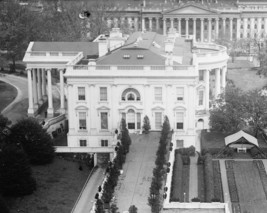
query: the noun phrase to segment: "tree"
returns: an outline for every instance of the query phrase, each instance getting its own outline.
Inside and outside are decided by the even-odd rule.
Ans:
[[[143,131],[147,134],[151,128],[150,123],[148,116],[145,116],[143,120],[143,128],[142,126]]]
[[[262,95],[260,91],[258,90],[254,90],[247,93],[246,94],[246,103],[245,107],[247,111],[244,115],[246,120],[248,121],[248,123],[252,130],[254,136],[257,137],[259,130],[260,130],[266,127],[267,123],[267,97]]]
[[[226,86],[225,97],[221,96],[221,99],[216,100],[214,108],[210,110],[210,125],[213,130],[222,132],[229,133],[235,132],[241,129],[251,129],[252,133],[257,137],[258,131],[261,129],[266,127],[267,123],[267,97],[261,94],[261,91],[257,90],[251,91],[244,93],[239,89],[235,87],[231,86]]]
[[[138,211],[136,210],[138,210],[136,206],[135,205],[131,205],[129,208],[129,213],[137,213]]]
[[[105,213],[104,209],[104,205],[102,200],[101,199],[97,199],[96,204],[96,206],[95,213]]]
[[[213,130],[221,132],[234,132],[238,130],[243,128],[246,125],[244,119],[245,107],[244,102],[245,104],[245,97],[242,91],[239,89],[233,86],[227,85],[225,92],[225,95],[222,94],[220,98],[216,100],[215,101],[214,107],[210,110],[210,125]]]
[[[31,168],[27,156],[24,152],[21,147],[16,144],[6,144],[2,149],[0,153],[0,188],[3,195],[16,196],[21,196],[31,194],[36,188],[36,182],[34,178],[33,180]]]
[[[112,203],[110,209],[111,209],[111,213],[119,213],[118,210],[118,208],[116,204],[114,203]]]
[[[11,129],[10,140],[14,143],[21,143],[24,150],[27,154],[32,164],[44,164],[51,163],[54,157],[55,150],[53,146],[52,140],[50,136],[34,118],[29,118],[21,120],[11,127]]]
[[[0,150],[1,148],[1,147],[6,141],[7,136],[8,132],[7,132],[9,129],[8,125],[12,124],[11,123],[11,121],[9,120],[1,114],[0,115]]]
[[[0,2],[0,18],[1,22],[0,29],[0,43],[1,45],[0,50],[6,51],[6,54],[2,54],[2,57],[12,61],[11,71],[15,71],[16,60],[21,60],[24,54],[29,42],[35,39],[38,34],[37,29],[38,24],[36,20],[38,20],[38,14],[30,12],[27,7],[23,7],[19,5],[15,0],[11,0],[9,1],[4,1]]]
[[[7,205],[4,200],[2,196],[0,194],[0,208],[2,213],[9,213],[10,212],[7,206]]]

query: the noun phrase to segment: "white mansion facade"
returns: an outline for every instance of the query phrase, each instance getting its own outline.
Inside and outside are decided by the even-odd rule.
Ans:
[[[128,38],[123,36],[119,29],[114,28],[111,32],[109,37],[101,36],[89,48],[94,49],[97,44],[99,58],[89,57],[95,54],[86,52],[85,44],[75,43],[52,43],[32,42],[29,46],[24,58],[27,65],[29,92],[29,107],[28,114],[35,115],[43,101],[48,100],[48,115],[47,122],[51,123],[61,116],[66,115],[68,122],[68,147],[57,147],[58,152],[88,152],[95,153],[104,152],[113,153],[116,142],[115,130],[120,128],[120,122],[123,117],[130,132],[141,133],[144,115],[149,117],[152,130],[160,131],[165,114],[169,118],[171,127],[174,131],[174,139],[178,146],[195,146],[196,129],[208,128],[209,110],[212,101],[224,90],[226,77],[228,55],[225,47],[211,43],[197,43],[192,36],[187,38],[182,37],[172,29],[167,36],[161,35],[154,32],[135,32]],[[59,116],[54,114],[51,87],[51,69],[60,71],[60,105]],[[65,93],[67,101],[65,106],[64,94]],[[66,80],[65,90],[63,76]]]

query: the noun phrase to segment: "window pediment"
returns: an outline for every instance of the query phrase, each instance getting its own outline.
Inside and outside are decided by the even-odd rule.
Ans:
[[[78,106],[74,109],[77,110],[88,110],[89,108],[85,106],[80,106],[82,105]]]
[[[155,111],[164,111],[166,109],[160,106],[155,106],[157,107],[153,107],[152,110]]]
[[[176,107],[172,109],[175,111],[186,111],[186,108],[182,106],[176,106]]]
[[[110,109],[111,108],[104,106],[100,106],[102,107],[98,107],[97,110],[98,111],[109,111]]]

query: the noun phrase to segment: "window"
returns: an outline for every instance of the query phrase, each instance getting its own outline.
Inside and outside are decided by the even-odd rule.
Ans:
[[[141,97],[140,99],[140,94],[136,89],[132,88],[127,88],[127,89],[123,91],[121,98],[122,101],[140,101]]]
[[[177,101],[183,101],[184,99],[184,88],[182,87],[177,87],[176,89],[177,97]]]
[[[107,147],[108,145],[108,140],[101,140],[101,146],[103,147]]]
[[[262,24],[261,27],[261,29],[264,29],[264,24]]]
[[[100,101],[107,101],[107,87],[100,87]]]
[[[177,112],[176,115],[176,129],[183,129],[184,127],[184,113],[182,112]]]
[[[80,140],[80,146],[82,147],[83,145],[83,147],[87,146],[87,141],[85,140]]]
[[[85,100],[85,87],[78,87],[78,100]]]
[[[135,113],[133,109],[129,109],[127,115],[127,119],[128,129],[135,129]]]
[[[247,27],[247,29],[250,29],[250,24],[248,24]]]
[[[135,99],[135,95],[133,93],[129,93],[127,96],[127,100],[130,101],[134,101]]]
[[[162,123],[162,113],[160,112],[155,112],[155,129],[161,129]]]
[[[154,89],[155,93],[155,101],[162,101],[162,88],[160,87],[155,87],[155,91]]]
[[[197,105],[202,106],[203,105],[204,93],[204,91],[202,90],[200,91],[199,92],[199,104]]]
[[[137,129],[141,129],[141,113],[137,113]]]
[[[81,130],[85,130],[86,128],[86,112],[79,112],[79,129]]]
[[[257,29],[257,24],[255,24],[254,27],[254,29]]]
[[[108,113],[106,112],[101,112],[101,129],[108,129]]]
[[[241,23],[240,28],[241,29],[243,29],[243,25]]]
[[[130,57],[130,55],[127,55],[127,54],[122,57],[125,59],[129,59]]]
[[[199,81],[203,81],[204,79],[204,70],[199,70]]]
[[[144,57],[144,55],[137,55],[137,59],[143,59]]]

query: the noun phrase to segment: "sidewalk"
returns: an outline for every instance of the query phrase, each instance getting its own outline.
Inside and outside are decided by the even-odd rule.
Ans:
[[[86,185],[82,192],[81,190],[81,195],[75,206],[71,213],[83,213],[87,212],[89,213],[94,203],[95,199],[95,194],[97,193],[98,187],[98,186],[102,184],[104,177],[104,171],[106,171],[102,168],[98,168],[92,175]]]
[[[230,212],[232,213],[232,210],[230,197],[228,185],[227,178],[225,163],[225,160],[219,160],[220,164],[221,176],[223,189],[224,195],[224,202],[227,203],[228,203]]]
[[[192,198],[197,198],[198,196],[198,169],[197,165],[198,155],[197,152],[194,157],[190,157],[190,168],[189,185],[189,202],[191,202]]]

